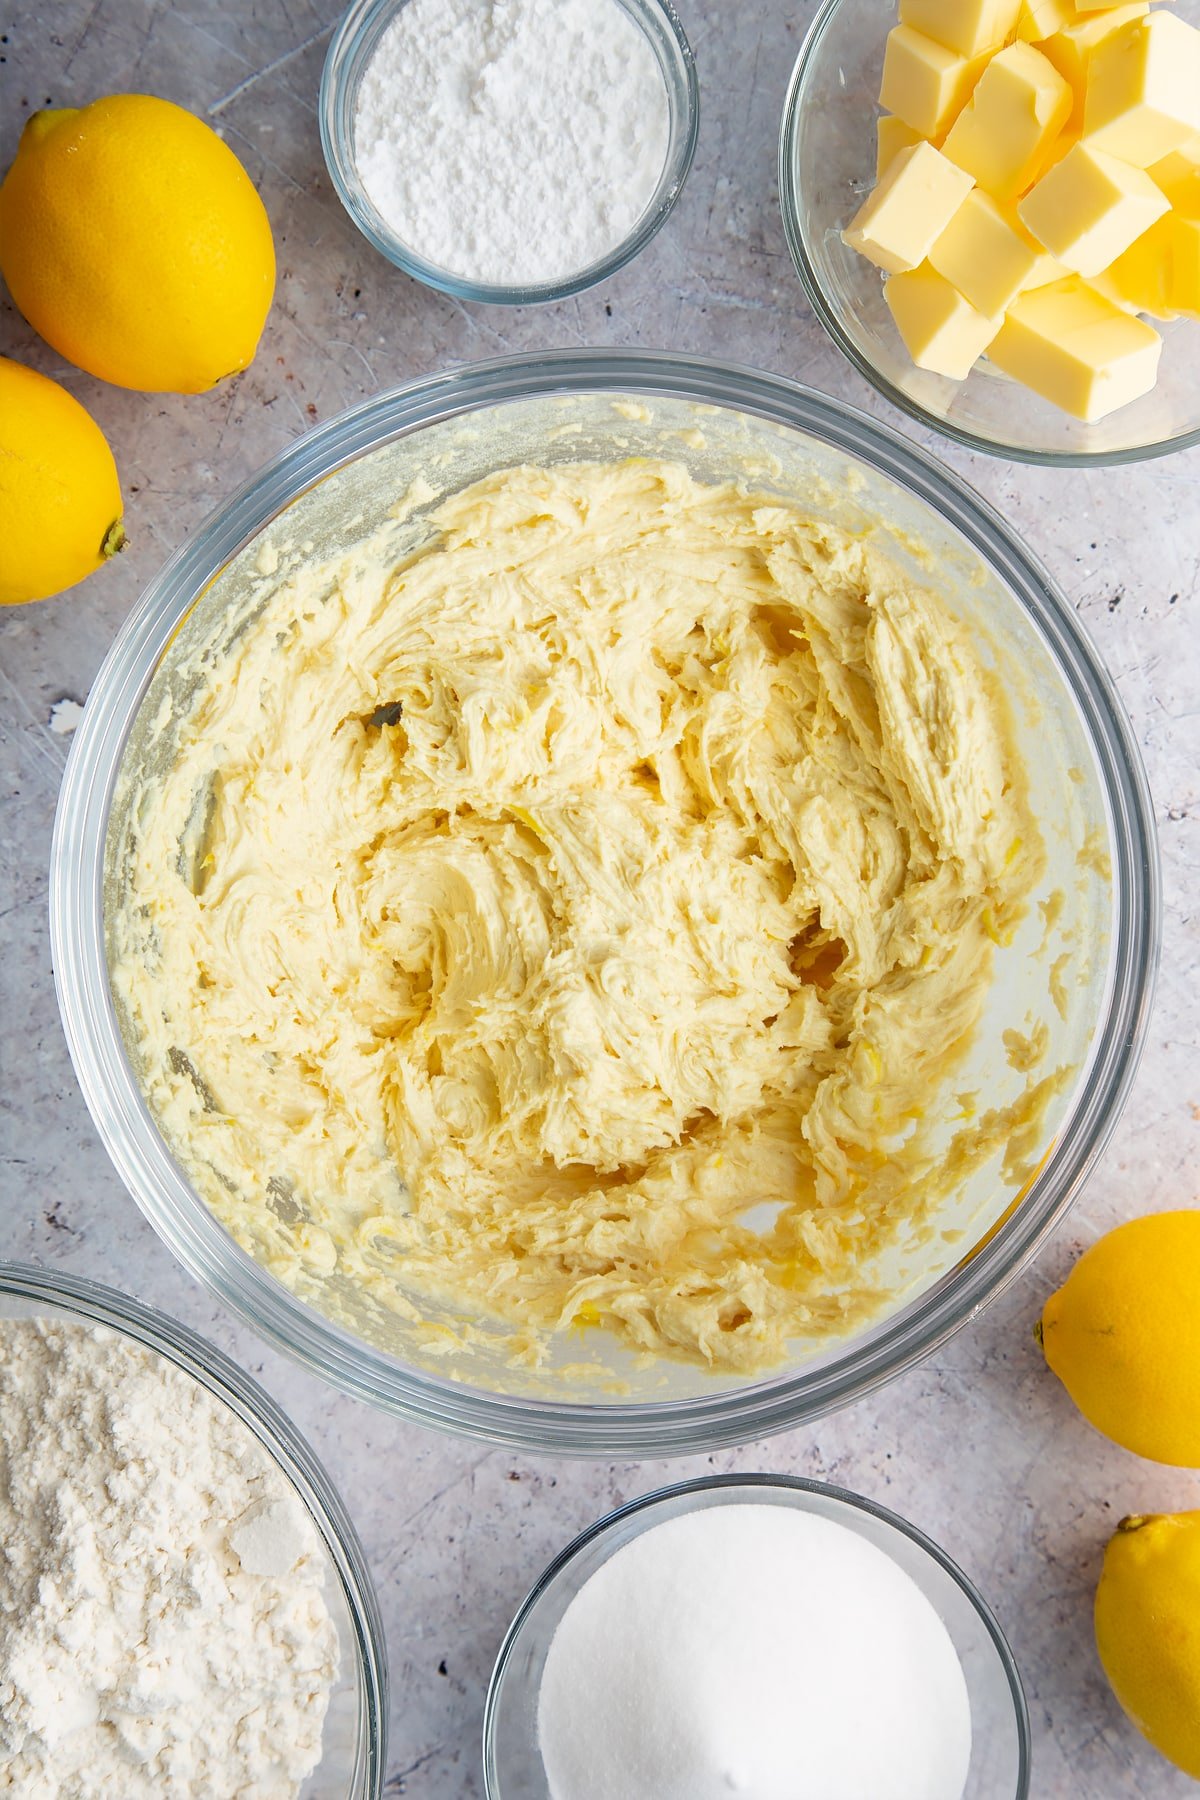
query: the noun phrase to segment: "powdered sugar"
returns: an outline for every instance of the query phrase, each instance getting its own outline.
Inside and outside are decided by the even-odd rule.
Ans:
[[[323,1551],[303,1504],[240,1421],[175,1366],[111,1332],[50,1321],[0,1321],[0,1791],[47,1800],[198,1800],[290,1800],[319,1759],[322,1725],[337,1664],[337,1635],[323,1598]]]
[[[363,185],[378,211],[408,247],[441,269],[475,281],[508,286],[557,281],[590,266],[627,236],[655,192],[665,161],[669,135],[668,93],[652,47],[616,0],[408,0],[384,33],[360,83],[355,120],[355,154]]]

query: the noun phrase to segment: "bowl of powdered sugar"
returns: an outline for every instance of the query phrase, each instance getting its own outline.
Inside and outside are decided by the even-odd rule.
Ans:
[[[386,1683],[382,1631],[361,1549],[339,1499],[307,1447],[265,1394],[208,1344],[126,1297],[90,1282],[6,1264],[0,1281],[0,1789],[45,1800],[207,1800],[376,1800],[383,1790]]]
[[[682,188],[697,142],[698,92],[693,55],[669,0],[356,0],[331,40],[321,85],[320,120],[324,153],[335,187],[352,219],[379,252],[416,279],[462,298],[514,305],[559,299],[593,284],[629,262],[659,230]]]
[[[1000,1627],[969,1581],[930,1540],[897,1516],[856,1495],[818,1483],[773,1475],[729,1475],[690,1481],[631,1502],[581,1534],[546,1571],[520,1609],[496,1661],[484,1719],[484,1763],[487,1800],[750,1800],[1027,1800],[1030,1778],[1028,1721],[1019,1676]]]

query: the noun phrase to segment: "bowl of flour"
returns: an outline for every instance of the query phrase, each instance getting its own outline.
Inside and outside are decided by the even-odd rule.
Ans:
[[[381,1622],[361,1548],[339,1498],[312,1453],[268,1397],[210,1345],[122,1294],[78,1278],[8,1264],[0,1275],[0,1530],[0,1756],[6,1789],[51,1800],[159,1800],[220,1800],[237,1793],[263,1800],[378,1800],[385,1769],[386,1670]]]
[[[628,263],[658,231],[679,196],[694,153],[698,126],[698,91],[694,58],[670,0],[355,0],[331,40],[322,80],[319,111],[324,154],[336,191],[356,225],[380,253],[417,280],[461,298],[503,304],[555,301],[592,285]]]

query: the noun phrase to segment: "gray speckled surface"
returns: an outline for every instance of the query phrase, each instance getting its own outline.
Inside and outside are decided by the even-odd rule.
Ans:
[[[46,868],[55,799],[68,742],[57,701],[84,698],[112,634],[163,557],[236,484],[311,423],[409,375],[513,349],[632,343],[722,355],[802,378],[901,424],[838,359],[806,311],[786,255],[774,193],[775,134],[789,67],[811,9],[770,0],[679,0],[700,64],[704,111],[698,159],[677,213],[649,252],[612,282],[560,307],[511,313],[465,306],[411,284],[365,246],[333,197],[320,155],[314,101],[334,0],[59,0],[53,8],[12,0],[0,21],[0,153],[7,165],[24,115],[45,102],[77,104],[119,88],[159,92],[214,118],[260,184],[276,230],[281,271],[277,299],[257,361],[245,377],[209,397],[141,396],[106,387],[65,367],[0,299],[0,349],[65,380],[108,431],[123,474],[133,547],[77,594],[0,620],[0,1251],[113,1281],[157,1303],[215,1339],[284,1401],[336,1476],[367,1545],[387,1621],[393,1688],[390,1794],[449,1800],[480,1794],[478,1736],[487,1672],[509,1616],[547,1559],[569,1536],[614,1502],[709,1466],[704,1458],[636,1466],[538,1463],[422,1434],[343,1399],[265,1349],[183,1275],[127,1197],[100,1147],[73,1078],[56,1011],[46,923]],[[1200,1109],[1197,1069],[1198,877],[1200,453],[1128,470],[1044,473],[950,452],[947,458],[999,506],[1063,584],[1106,656],[1147,757],[1165,863],[1164,964],[1146,1058],[1123,1120],[1087,1193],[1032,1273],[938,1355],[869,1401],[823,1424],[711,1460],[721,1468],[790,1470],[837,1480],[900,1509],[945,1545],[993,1601],[1023,1669],[1033,1719],[1037,1800],[1170,1800],[1195,1791],[1142,1745],[1109,1696],[1091,1649],[1090,1597],[1105,1536],[1123,1512],[1200,1505],[1197,1478],[1136,1461],[1096,1438],[1043,1367],[1029,1333],[1043,1300],[1083,1243],[1131,1212],[1195,1202]]]

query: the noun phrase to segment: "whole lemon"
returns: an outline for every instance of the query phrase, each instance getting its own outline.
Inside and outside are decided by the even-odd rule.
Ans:
[[[1095,1600],[1095,1632],[1100,1661],[1118,1700],[1133,1722],[1156,1749],[1191,1776],[1200,1780],[1200,1511],[1124,1519],[1108,1546]]]
[[[1047,1300],[1041,1323],[1041,1339],[1046,1359],[1086,1418],[1106,1436],[1135,1453],[1160,1462],[1189,1467],[1200,1466],[1200,1210],[1163,1212],[1135,1219],[1113,1230],[1084,1253],[1061,1288]]]
[[[256,190],[233,153],[202,120],[166,100],[127,93],[101,99],[81,109],[51,109],[31,116],[0,192],[0,271],[25,319],[64,357],[95,376],[125,387],[154,391],[200,392],[250,364],[272,299],[276,266],[269,220]]]
[[[87,411],[58,383],[8,358],[0,357],[0,606],[46,598],[82,580],[123,546],[122,505],[117,470],[107,441]]]

